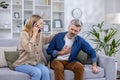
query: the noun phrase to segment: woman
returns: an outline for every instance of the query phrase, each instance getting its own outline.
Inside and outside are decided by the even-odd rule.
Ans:
[[[43,65],[47,62],[46,61],[45,57],[42,51],[44,45],[50,42],[54,35],[48,36],[50,37],[45,37],[41,34],[40,30],[42,30],[43,26],[43,21],[42,17],[41,17],[38,15],[32,15],[28,21],[27,22],[24,29],[22,30],[20,38],[19,50],[20,54],[18,59],[14,62],[13,66],[15,67],[15,70],[21,72],[29,74],[31,76],[31,80],[50,80],[49,72],[48,68]]]

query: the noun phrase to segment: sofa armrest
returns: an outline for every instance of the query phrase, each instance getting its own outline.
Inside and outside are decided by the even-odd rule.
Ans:
[[[116,72],[115,59],[112,57],[103,55],[99,55],[98,62],[100,67],[102,67],[104,69],[105,73],[106,80],[116,80],[116,74],[117,76]]]

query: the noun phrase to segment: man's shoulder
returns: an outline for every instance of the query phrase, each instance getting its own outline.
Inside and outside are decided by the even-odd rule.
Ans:
[[[68,32],[58,32],[60,33],[56,34],[56,37],[61,37],[66,36],[64,35]]]
[[[63,35],[67,33],[68,32],[60,32],[56,35]]]
[[[86,40],[84,38],[78,35],[76,36],[77,40]]]
[[[80,43],[84,43],[85,44],[89,42],[87,41],[82,37],[80,36],[76,36],[76,40]]]

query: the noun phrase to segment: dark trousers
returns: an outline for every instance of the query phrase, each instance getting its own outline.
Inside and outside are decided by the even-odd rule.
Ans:
[[[52,61],[51,66],[54,70],[55,76],[55,80],[64,80],[64,69],[73,71],[75,76],[74,75],[74,80],[84,80],[84,69],[83,65],[79,62],[74,62],[68,63],[68,61],[66,60],[53,60],[53,63]]]

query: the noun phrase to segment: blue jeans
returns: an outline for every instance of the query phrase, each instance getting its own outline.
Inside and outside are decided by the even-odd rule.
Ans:
[[[34,66],[26,64],[27,65],[21,65],[16,67],[15,70],[21,72],[25,73],[31,76],[31,80],[50,80],[50,77],[48,68],[42,64],[38,64]]]

